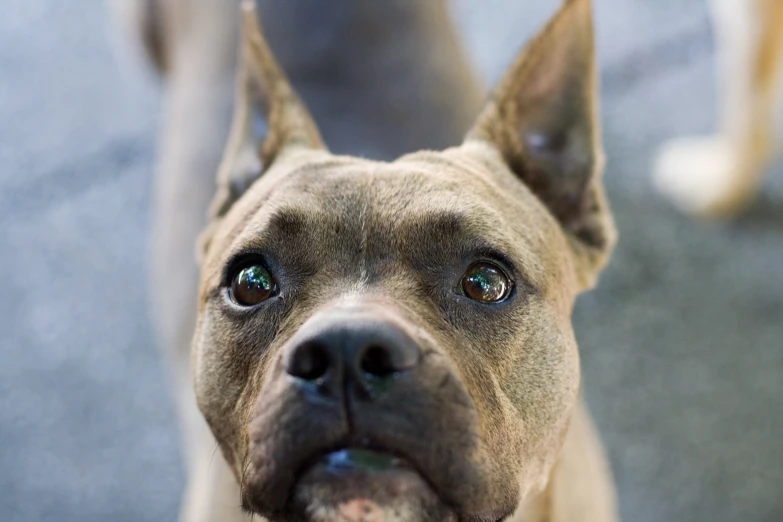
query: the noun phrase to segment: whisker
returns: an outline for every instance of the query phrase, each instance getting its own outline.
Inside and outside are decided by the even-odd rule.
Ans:
[[[249,471],[251,465],[251,461],[249,457],[249,449],[248,449],[242,459],[243,463],[242,472],[240,476],[239,484],[240,488],[240,504],[244,505],[243,501],[246,496],[246,476]]]
[[[215,447],[212,452],[208,466],[208,470],[211,470],[211,467],[216,453],[219,448],[219,443],[215,442]]]

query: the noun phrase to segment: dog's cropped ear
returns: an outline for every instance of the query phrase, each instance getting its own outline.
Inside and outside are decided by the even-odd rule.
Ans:
[[[233,119],[227,146],[217,176],[217,191],[210,210],[211,219],[223,216],[254,181],[260,177],[282,151],[290,147],[324,149],[320,135],[309,113],[291,86],[285,74],[277,62],[263,36],[253,0],[245,0],[241,3],[242,17],[242,42],[237,84],[238,88]]]
[[[467,140],[480,140],[497,149],[508,166],[546,206],[566,231],[578,255],[580,275],[585,286],[590,286],[607,259],[615,240],[615,232],[600,180],[603,156],[597,105],[597,88],[594,35],[590,0],[568,0],[544,30],[522,51],[491,95],[474,128],[469,132]]]

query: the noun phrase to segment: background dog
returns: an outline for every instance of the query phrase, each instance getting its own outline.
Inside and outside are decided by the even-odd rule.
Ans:
[[[680,138],[665,145],[661,151],[655,167],[655,181],[658,189],[684,211],[705,216],[732,215],[746,207],[756,193],[772,159],[780,149],[776,120],[783,88],[783,3],[778,0],[711,0],[718,52],[719,68],[717,85],[720,92],[719,105],[719,131],[715,136]]]

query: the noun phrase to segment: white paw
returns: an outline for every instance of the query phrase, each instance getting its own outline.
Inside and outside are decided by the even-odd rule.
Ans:
[[[692,214],[706,216],[731,215],[744,207],[753,195],[754,180],[758,178],[757,173],[748,172],[747,167],[736,152],[737,148],[719,137],[678,138],[665,144],[659,152],[653,172],[653,181],[657,189],[683,211]]]

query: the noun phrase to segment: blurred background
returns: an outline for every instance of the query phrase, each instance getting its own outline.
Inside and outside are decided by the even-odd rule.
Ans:
[[[161,89],[159,83],[119,58],[107,6],[101,1],[4,0],[0,13],[0,378],[0,519],[6,522],[175,521],[184,479],[176,414],[171,402],[166,369],[149,322],[147,293],[151,191]],[[781,522],[783,515],[783,168],[779,162],[765,184],[763,194],[745,214],[731,223],[700,223],[678,213],[652,190],[649,172],[657,146],[675,135],[712,131],[715,121],[713,41],[705,0],[596,0],[606,148],[609,160],[605,178],[622,240],[598,289],[580,299],[574,319],[583,359],[585,391],[612,460],[624,521]],[[475,66],[488,83],[497,79],[516,51],[553,11],[557,1],[453,0],[453,14]]]

